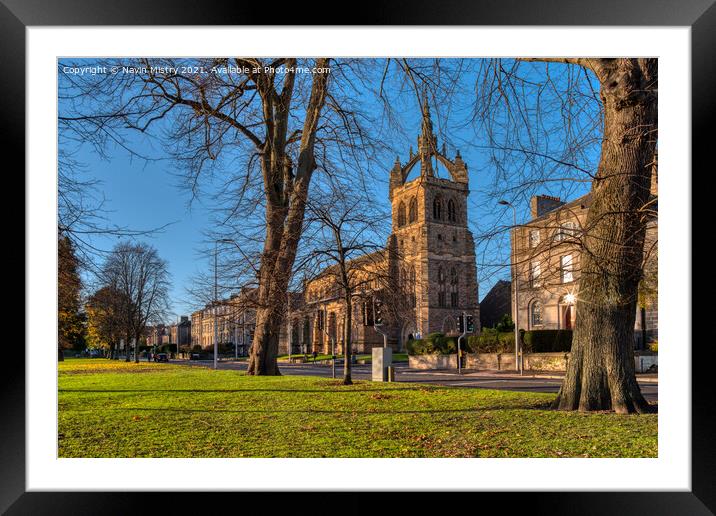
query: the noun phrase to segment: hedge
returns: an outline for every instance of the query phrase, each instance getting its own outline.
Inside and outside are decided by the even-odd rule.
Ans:
[[[523,347],[524,351],[529,353],[548,352],[568,352],[571,350],[572,336],[572,330],[534,330],[532,331],[527,331],[523,333]]]
[[[468,336],[468,345],[470,352],[481,353],[503,353],[514,352],[515,347],[514,332],[501,332],[496,329],[488,328],[484,328],[479,336]]]
[[[531,331],[521,331],[522,336],[523,350],[526,353],[551,352],[569,352],[571,348],[572,330],[533,330]],[[495,329],[485,328],[479,336],[472,336],[468,338],[468,346],[472,352],[481,353],[513,353],[515,348],[514,332],[500,332]]]
[[[572,330],[539,330],[525,331],[521,330],[523,349],[524,353],[555,352],[567,352],[571,350]],[[462,349],[469,353],[514,353],[515,347],[514,332],[501,332],[493,328],[484,328],[480,335],[472,335],[463,340]],[[447,337],[440,333],[433,333],[422,339],[407,341],[408,355],[441,354],[452,354],[457,352],[457,337]]]
[[[457,345],[458,337],[447,337],[440,333],[431,333],[423,339],[409,340],[407,344],[408,355],[445,355],[457,353]],[[469,345],[464,338],[461,345],[465,351],[469,352]]]

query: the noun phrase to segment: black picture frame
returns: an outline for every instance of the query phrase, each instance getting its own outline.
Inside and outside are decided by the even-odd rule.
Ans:
[[[136,25],[239,25],[314,24],[319,21],[334,25],[424,25],[691,26],[692,120],[692,170],[712,171],[710,131],[716,102],[716,61],[713,54],[716,38],[716,0],[577,0],[526,1],[520,0],[495,0],[476,2],[467,0],[396,2],[392,4],[365,2],[347,14],[333,5],[322,6],[317,3],[281,3],[282,16],[277,20],[274,3],[234,3],[226,5],[215,1],[155,0],[151,2],[78,0],[1,0],[0,5],[0,104],[4,121],[3,156],[20,156],[16,169],[24,165],[24,155],[15,150],[25,148],[25,30],[29,26]],[[692,490],[688,492],[582,492],[471,493],[459,499],[475,510],[504,506],[505,510],[557,514],[713,514],[716,510],[716,433],[712,419],[712,386],[708,385],[710,360],[693,360],[692,365]],[[160,495],[143,493],[25,492],[25,356],[12,356],[12,364],[6,363],[2,371],[0,462],[0,510],[12,514],[124,514],[151,509],[147,501]],[[337,493],[294,493],[271,497],[265,503],[273,510],[320,513],[372,511],[372,495],[349,493],[350,500],[336,500]],[[205,509],[228,500],[238,509],[248,510],[246,494],[162,493],[160,512],[185,512],[195,506]],[[396,496],[401,513],[425,507],[424,492]],[[692,355],[699,353],[700,340],[693,338]],[[694,303],[694,320],[699,320],[699,306]],[[456,497],[439,504],[455,503]],[[682,171],[686,179],[691,171]]]

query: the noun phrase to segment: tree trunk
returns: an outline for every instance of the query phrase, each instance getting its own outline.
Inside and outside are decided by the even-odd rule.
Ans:
[[[346,314],[344,324],[344,376],[343,385],[352,385],[351,369],[352,337],[352,300],[350,295],[348,295],[345,300],[346,306]]]
[[[649,197],[652,162],[655,150],[657,121],[657,59],[593,59],[591,65],[601,83],[601,95],[604,106],[604,132],[600,164],[591,190],[592,199],[582,239],[581,268],[572,351],[565,380],[552,407],[561,410],[613,410],[619,413],[644,413],[651,410],[636,381],[634,362],[634,331],[638,286],[641,275],[645,230],[645,222],[642,210]]]
[[[267,137],[262,159],[262,168],[266,193],[266,236],[259,271],[258,306],[256,313],[256,329],[249,357],[247,375],[280,375],[277,362],[278,340],[283,319],[287,291],[301,233],[311,175],[316,168],[314,148],[320,113],[325,103],[327,74],[317,74],[314,78],[303,127],[297,165],[294,176],[289,157],[285,155],[286,135],[290,96],[274,106],[275,93],[269,93],[264,100],[264,117],[267,122]],[[316,61],[316,67],[327,67],[329,59],[321,58]]]
[[[64,361],[64,355],[63,351],[61,347],[58,347],[58,361]]]

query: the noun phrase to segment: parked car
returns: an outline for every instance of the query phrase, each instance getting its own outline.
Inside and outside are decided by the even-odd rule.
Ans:
[[[197,353],[192,353],[190,356],[190,360],[198,360],[200,359],[200,355]]]
[[[154,361],[157,362],[167,362],[169,361],[167,353],[158,353],[154,355]]]

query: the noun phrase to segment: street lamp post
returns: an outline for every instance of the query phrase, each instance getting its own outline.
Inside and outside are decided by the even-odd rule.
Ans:
[[[516,269],[516,250],[517,244],[516,235],[511,240],[511,265],[513,282],[515,315],[514,320],[515,354],[515,370],[519,372],[521,376],[523,374],[521,346],[519,330],[519,307],[518,302],[519,280],[518,273]],[[517,227],[517,219],[515,206],[504,200],[500,200],[498,204],[511,207],[513,211],[513,232]]]
[[[288,336],[287,334],[288,355],[288,359],[289,363],[291,362],[292,350],[292,334],[291,311],[291,306],[290,292],[287,292],[287,328]]]
[[[215,241],[214,266],[214,345],[213,368],[218,370],[218,280],[217,276],[218,246],[219,240]]]

